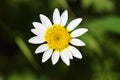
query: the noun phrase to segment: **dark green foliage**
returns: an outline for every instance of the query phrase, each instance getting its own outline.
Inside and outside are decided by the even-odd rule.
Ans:
[[[119,5],[120,1],[118,0],[0,0],[0,80],[68,80],[119,80],[120,78],[120,67],[119,69],[120,63],[120,7]],[[28,39],[34,36],[30,31],[31,28],[33,28],[32,23],[34,21],[39,22],[39,14],[44,14],[50,18],[51,20],[52,18],[52,13],[53,11],[56,7],[59,8],[60,12],[63,12],[66,8],[69,12],[69,21],[75,18],[81,17],[83,20],[79,27],[84,27],[88,28],[88,32],[84,35],[79,37],[81,39],[86,43],[86,47],[77,47],[81,52],[83,56],[83,59],[81,60],[75,58],[71,60],[71,64],[69,67],[64,64],[61,60],[54,66],[51,64],[51,60],[48,60],[45,64],[41,63],[41,61],[42,53],[41,53],[37,55],[34,53],[35,49],[40,45],[33,45],[28,43]]]

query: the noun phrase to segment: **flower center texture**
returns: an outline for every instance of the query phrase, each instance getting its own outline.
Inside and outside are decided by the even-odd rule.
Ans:
[[[69,43],[71,39],[71,36],[68,30],[63,27],[63,26],[59,24],[55,24],[53,25],[49,28],[48,29],[46,32],[45,37],[45,41],[46,41],[49,48],[52,49],[56,50],[57,51],[61,51],[69,46]]]

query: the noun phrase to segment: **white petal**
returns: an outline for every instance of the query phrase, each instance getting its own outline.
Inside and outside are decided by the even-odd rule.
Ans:
[[[81,59],[82,57],[81,52],[80,54],[79,50],[72,46],[68,46],[70,47],[68,48],[71,52],[74,57]]]
[[[69,66],[70,64],[69,58],[63,53],[60,53],[61,57],[61,58],[65,64]]]
[[[58,9],[56,8],[53,13],[53,23],[55,24],[59,24],[60,22],[60,13]]]
[[[44,38],[39,36],[36,36],[31,38],[27,41],[30,43],[35,44],[40,44],[44,42],[45,42]]]
[[[68,11],[66,10],[62,13],[61,18],[60,24],[63,26],[65,26],[67,22],[68,18]]]
[[[51,56],[52,54],[52,50],[48,49],[49,50],[45,51],[42,57],[42,61],[43,63],[48,60]]]
[[[53,66],[54,65],[58,62],[60,54],[59,52],[55,51],[54,52],[52,55],[52,59],[51,57],[52,61]]]
[[[71,53],[68,49],[66,49],[63,51],[63,55],[64,53],[69,59],[73,59],[73,57]]]
[[[48,17],[44,16],[46,15],[40,14],[40,18],[43,25],[47,28],[52,26],[52,24]]]
[[[82,18],[79,18],[72,20],[68,25],[67,27],[69,31],[71,31],[77,27],[80,23],[82,20]]]
[[[89,30],[85,28],[79,28],[81,29],[77,29],[71,33],[72,37],[76,37],[80,36]]]
[[[41,29],[31,29],[31,32],[35,34],[35,35],[44,36],[46,31]]]
[[[85,43],[82,41],[78,39],[74,38],[73,38],[70,43],[76,46],[85,46]]]
[[[35,51],[36,54],[39,53],[46,51],[48,48],[47,44],[43,44],[39,46]]]
[[[37,22],[34,22],[32,23],[33,25],[36,29],[40,29],[45,30],[45,28],[41,23]]]

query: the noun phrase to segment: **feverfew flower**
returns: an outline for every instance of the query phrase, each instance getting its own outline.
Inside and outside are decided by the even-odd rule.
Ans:
[[[89,30],[85,28],[81,28],[74,30],[80,23],[82,20],[83,19],[79,18],[72,20],[66,27],[66,24],[68,20],[68,12],[66,9],[60,16],[59,10],[56,8],[53,13],[53,25],[52,23],[45,15],[41,14],[40,13],[40,17],[41,23],[37,22],[33,22],[34,29],[31,29],[31,32],[35,34],[36,36],[29,39],[29,43],[36,44],[40,44],[40,45],[35,51],[36,54],[44,52],[42,57],[42,61],[43,63],[49,59],[51,57],[52,64],[55,65],[58,61],[61,56],[62,61],[67,65],[70,65],[70,59],[73,59],[73,56],[80,59],[82,58],[82,56],[78,49],[77,49],[73,46],[85,46],[85,43],[78,39],[76,38],[82,35]]]

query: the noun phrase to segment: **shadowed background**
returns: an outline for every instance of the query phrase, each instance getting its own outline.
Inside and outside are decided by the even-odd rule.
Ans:
[[[67,80],[65,79],[72,80],[120,80],[120,67],[119,69],[120,63],[120,17],[120,0],[0,0],[0,80]],[[88,28],[89,31],[85,34],[84,35],[79,37],[82,40],[86,43],[86,47],[77,47],[81,52],[84,58],[80,60],[75,58],[71,60],[71,64],[69,67],[64,64],[61,60],[55,65],[54,66],[51,64],[51,60],[48,60],[44,65],[41,61],[42,53],[36,55],[34,51],[39,45],[28,44],[28,39],[35,35],[31,33],[30,29],[33,28],[32,22],[40,22],[39,18],[39,14],[44,14],[50,18],[52,21],[52,15],[55,8],[59,9],[61,13],[65,10],[67,9],[69,13],[69,23],[72,19],[79,18],[83,18],[83,19],[82,23],[77,27],[83,27]]]

